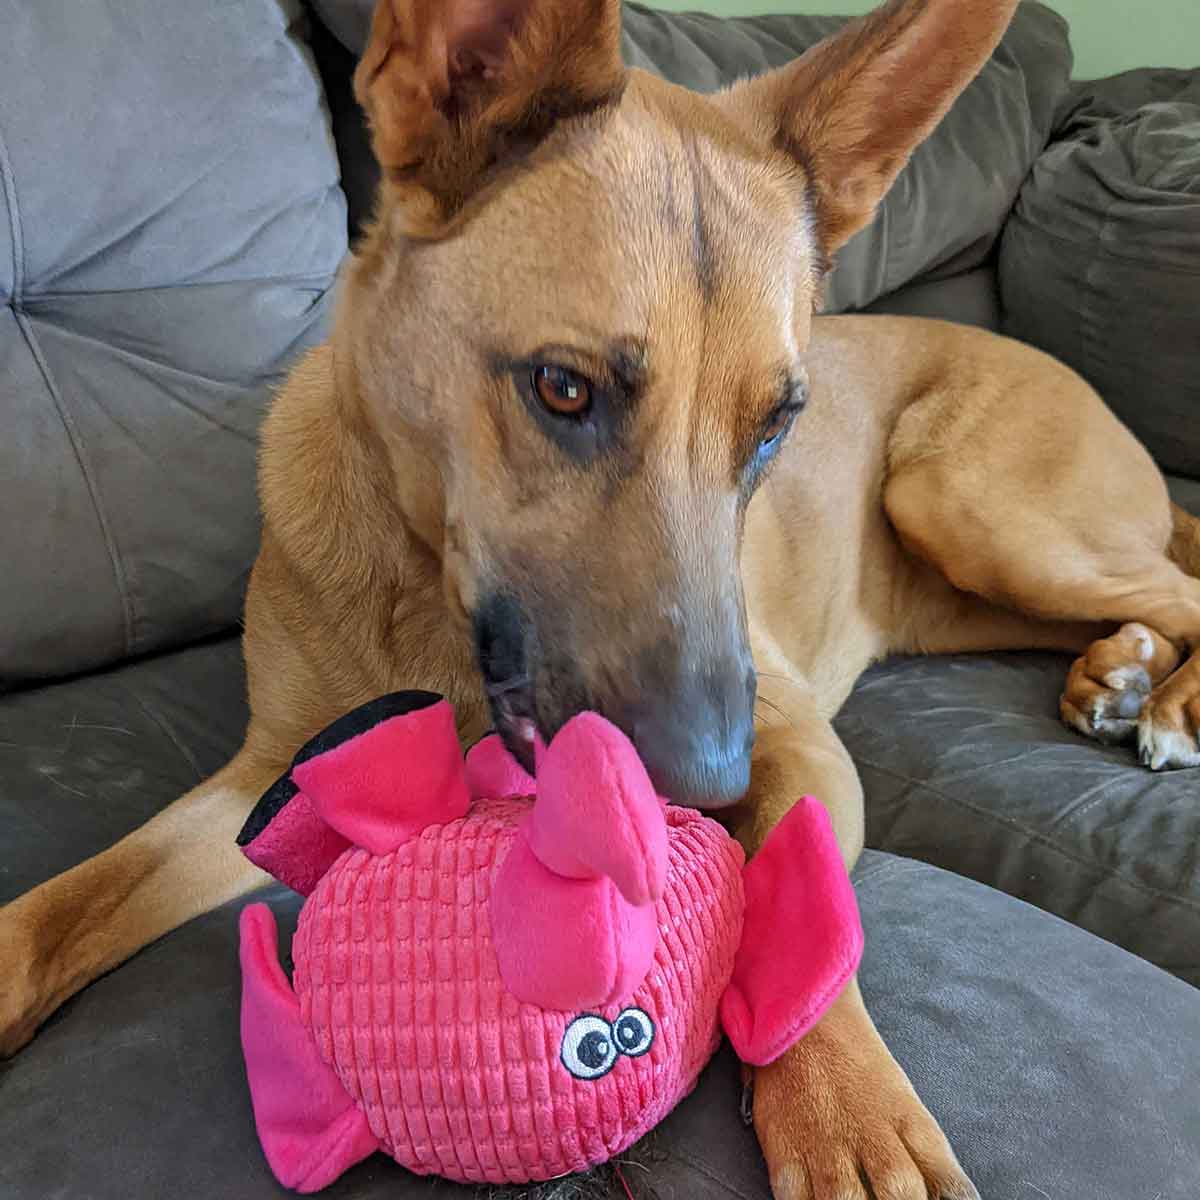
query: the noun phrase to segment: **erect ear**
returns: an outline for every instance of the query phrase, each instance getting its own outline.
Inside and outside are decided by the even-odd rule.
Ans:
[[[513,148],[538,140],[560,119],[597,108],[619,93],[625,75],[620,53],[620,0],[380,0],[375,11],[370,39],[355,75],[355,92],[370,121],[375,151],[387,185],[400,194],[407,231],[421,237],[437,234],[479,184],[487,168]]]
[[[806,173],[823,251],[830,254],[870,221],[875,209],[917,147],[933,130],[961,92],[982,68],[1006,29],[1019,0],[889,0],[882,7],[850,23],[787,66],[732,88],[719,101],[799,163]]]

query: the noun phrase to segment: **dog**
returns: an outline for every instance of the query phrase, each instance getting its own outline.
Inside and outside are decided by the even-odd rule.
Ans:
[[[618,0],[381,0],[355,81],[383,173],[376,220],[344,272],[332,339],[299,363],[264,424],[261,461],[262,543],[248,591],[244,648],[252,716],[243,747],[229,765],[111,849],[0,909],[0,1047],[14,1053],[64,998],[172,927],[261,883],[234,843],[249,808],[311,733],[380,692],[420,685],[455,703],[465,744],[496,727],[518,759],[585,707],[608,715],[639,744],[658,789],[676,801],[720,812],[752,851],[798,797],[811,792],[827,804],[848,866],[863,846],[863,798],[854,767],[829,723],[863,668],[882,655],[1052,647],[1077,654],[1062,695],[1063,718],[1089,738],[1136,742],[1151,768],[1200,764],[1200,523],[1173,507],[1153,461],[1079,377],[1041,353],[982,331],[917,319],[814,316],[829,257],[865,224],[911,154],[995,49],[1017,0],[892,0],[787,66],[705,98],[621,65]],[[806,1040],[754,1079],[754,1119],[777,1200],[977,1195],[944,1136],[881,1040],[853,982]]]

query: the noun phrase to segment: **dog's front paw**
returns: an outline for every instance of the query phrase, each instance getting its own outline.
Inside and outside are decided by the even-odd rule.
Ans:
[[[1119,744],[1133,740],[1138,733],[1139,717],[1153,688],[1174,670],[1179,660],[1178,651],[1171,643],[1151,629],[1139,623],[1127,623],[1110,637],[1096,641],[1072,664],[1060,704],[1061,715],[1065,723],[1087,736],[1106,744]]]
[[[834,1009],[806,1038],[773,1065],[754,1071],[754,1123],[767,1163],[775,1200],[977,1200],[977,1191],[960,1166],[949,1143],[878,1036],[864,1010],[857,1040],[853,1022]]]
[[[1155,770],[1200,767],[1200,656],[1194,655],[1152,693],[1141,712],[1137,730],[1140,757],[1143,764]]]

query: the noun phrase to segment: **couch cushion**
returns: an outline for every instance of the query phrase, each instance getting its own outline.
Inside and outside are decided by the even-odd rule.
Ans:
[[[1200,515],[1200,480],[1183,477],[1167,476],[1167,483],[1173,501],[1193,514]]]
[[[82,677],[0,696],[0,894],[0,904],[107,847],[222,766],[239,746],[248,719],[239,639],[227,638]]]
[[[1084,375],[1167,469],[1200,478],[1200,327],[1200,69],[1193,71],[1141,71],[1076,88],[1053,143],[1035,164],[1002,237],[1000,275],[1007,330],[1057,356]]]
[[[1200,1172],[1200,1130],[1195,1121],[1195,1080],[1186,1049],[1200,1043],[1200,993],[1121,950],[998,892],[920,863],[867,851],[854,874],[868,940],[861,982],[880,1029],[958,1149],[987,1200],[1025,1200],[1036,1194],[1126,1200],[1133,1195],[1183,1200]],[[180,1195],[277,1197],[254,1134],[237,1033],[236,902],[201,918],[156,943],[70,1001],[25,1051],[0,1068],[0,1197],[10,1200],[87,1196],[89,1200],[171,1200]],[[0,699],[0,902],[109,844],[223,762],[239,744],[245,715],[238,643],[229,639]],[[770,1200],[753,1135],[737,1120],[738,1069],[726,1051],[646,1147],[636,1148],[626,1175],[636,1200],[655,1192],[660,1200]],[[375,1155],[324,1193],[332,1200],[467,1200],[468,1190],[417,1180]],[[1157,795],[1161,783],[1113,761],[1106,768],[1144,781],[1147,812],[1157,813],[1163,846],[1173,846],[1172,813],[1189,806],[1182,794]],[[278,886],[265,892],[290,937],[299,900]],[[948,842],[992,818],[968,826],[948,807],[941,836]],[[1049,757],[1035,730],[1033,742],[1014,739],[1013,756]],[[1020,728],[1012,706],[983,714],[994,725]],[[1033,677],[1031,663],[986,663],[988,670]],[[1014,819],[1004,830],[1019,849],[1024,837]],[[1108,753],[1081,742],[1080,762]],[[1045,868],[1061,871],[1065,855]]]
[[[1200,994],[1131,955],[1001,894],[925,865],[868,851],[855,871],[868,948],[860,979],[881,1031],[958,1148],[961,1159],[988,1200],[1027,1200],[1031,1194],[1117,1200],[1144,1195],[1183,1200],[1200,1171],[1200,1132],[1194,1120],[1194,1082],[1185,1048],[1200,1042]],[[255,1136],[238,1039],[237,912],[233,903],[187,925],[88,988],[62,1010],[15,1060],[0,1065],[0,1194],[8,1200],[87,1196],[89,1200],[171,1200],[180,1195],[278,1197]],[[739,1070],[726,1049],[703,1076],[697,1089],[630,1158],[624,1174],[636,1200],[769,1200],[769,1189],[752,1132],[738,1120]],[[490,1193],[417,1179],[377,1154],[321,1193],[331,1200],[484,1200]],[[236,676],[223,669],[228,647],[207,651],[213,675],[203,683],[196,658],[167,657],[153,671],[200,687],[197,698],[214,710],[237,699]],[[263,894],[281,917],[285,943],[294,928],[298,899],[276,887]],[[151,707],[192,746],[193,716],[156,697]],[[114,691],[107,713],[94,695],[80,701],[91,716],[124,720],[129,701]],[[43,824],[48,841],[71,822],[57,810]],[[121,741],[129,771],[143,760],[137,743]],[[77,696],[56,688],[61,718],[73,711]],[[31,700],[17,695],[2,703],[10,714]],[[585,1197],[560,1185],[547,1198]],[[586,1196],[626,1196],[616,1185]],[[0,795],[15,776],[0,766]],[[160,798],[156,780],[144,798]]]
[[[1056,710],[1070,658],[1047,653],[900,660],[874,668],[864,676],[835,723],[858,767],[867,796],[867,844],[922,859],[982,881],[1072,921],[1200,986],[1200,897],[1200,769],[1155,775],[1138,765],[1132,749],[1101,747],[1063,726]]]
[[[860,308],[926,273],[946,267],[964,271],[985,262],[1024,178],[1049,136],[1055,109],[1065,93],[1071,62],[1065,21],[1046,6],[1024,2],[996,54],[956,104],[936,133],[920,148],[883,205],[880,216],[842,250],[826,291],[830,311]],[[665,13],[636,4],[624,4],[623,50],[626,62],[698,91],[710,91],[789,61],[841,26],[847,18],[783,14],[731,19],[696,13]],[[316,11],[352,54],[362,53],[375,0],[312,0]],[[359,122],[339,126],[339,148],[348,185],[372,190],[377,173],[363,160],[370,154]],[[333,53],[323,57],[329,90],[341,99],[337,111],[348,111],[347,63]],[[369,197],[350,191],[351,210],[359,214],[371,211]]]
[[[1103,747],[1062,726],[1057,704],[1071,659],[1051,653],[903,659],[873,668],[862,679],[835,722],[858,767],[867,796],[867,838],[870,845],[922,859],[982,881],[1073,921],[1200,986],[1200,804],[1200,769],[1153,774],[1138,764],[1131,748]],[[1200,482],[1173,478],[1167,480],[1175,501],[1200,515]]]
[[[1137,764],[1132,749],[1100,746],[1065,728],[1058,717],[1058,701],[1071,659],[1051,653],[907,659],[881,665],[866,673],[835,722],[857,765],[867,794],[867,844],[925,860],[982,881],[1064,917],[1200,986],[1200,804],[1200,768],[1154,775]],[[1167,479],[1174,501],[1200,515],[1200,481]]]
[[[327,315],[326,294],[346,247],[345,212],[319,80],[300,36],[300,0],[246,0],[237,4],[195,4],[186,0],[0,1],[0,392],[6,435],[0,438],[0,554],[7,571],[0,598],[0,684],[87,668],[234,624],[257,536],[253,462],[258,419],[269,392],[299,349],[321,337]]]
[[[875,301],[863,311],[870,314],[887,314],[947,320],[999,331],[1001,319],[995,272],[990,264],[944,278],[922,278]]]

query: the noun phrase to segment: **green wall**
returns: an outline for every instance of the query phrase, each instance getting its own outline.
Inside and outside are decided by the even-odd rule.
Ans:
[[[1070,21],[1076,78],[1093,78],[1140,66],[1200,67],[1200,0],[1047,0]],[[751,15],[767,12],[860,13],[875,6],[872,0],[644,0],[655,7],[679,10],[704,10],[729,15]]]

